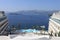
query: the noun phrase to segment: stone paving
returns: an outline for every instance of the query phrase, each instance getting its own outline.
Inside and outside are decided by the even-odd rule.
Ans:
[[[60,40],[60,37],[51,37],[48,35],[38,35],[31,33],[26,33],[24,34],[15,34],[7,36],[0,36],[0,40]]]
[[[26,33],[28,34],[21,35],[17,34],[19,35],[10,35],[10,37],[11,39],[9,40],[49,40],[49,35],[38,35],[31,33]]]

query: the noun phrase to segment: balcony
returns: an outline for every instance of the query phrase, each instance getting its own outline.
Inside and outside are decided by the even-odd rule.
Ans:
[[[6,16],[5,16],[1,18],[0,17],[0,22],[4,20],[5,18],[6,20]]]
[[[2,26],[0,28],[0,34],[1,34],[5,31],[8,26],[7,24],[9,23],[7,22]]]
[[[60,20],[53,18],[51,18],[51,19],[59,24],[60,24]]]

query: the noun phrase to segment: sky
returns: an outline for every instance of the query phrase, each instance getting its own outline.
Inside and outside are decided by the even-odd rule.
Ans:
[[[0,11],[7,11],[12,12],[24,10],[60,10],[60,0],[0,0]]]

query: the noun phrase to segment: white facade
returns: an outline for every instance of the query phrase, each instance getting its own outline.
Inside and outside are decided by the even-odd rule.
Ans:
[[[0,18],[4,16],[4,14],[5,16],[4,11],[0,11]]]
[[[55,14],[54,12],[49,21],[49,27],[48,32],[54,36],[58,36],[58,34],[60,31],[60,12],[56,12]]]
[[[7,18],[2,10],[1,12],[0,10],[0,35],[5,35],[7,32],[8,22]]]

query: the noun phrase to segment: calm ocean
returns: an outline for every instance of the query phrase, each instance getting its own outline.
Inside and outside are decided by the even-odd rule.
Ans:
[[[49,17],[48,14],[44,13],[42,13],[38,15],[23,15],[25,14],[13,15],[9,14],[7,15],[10,28],[12,26],[10,25],[15,25],[17,28],[19,23],[20,24],[20,28],[23,29],[26,27],[28,28],[32,28],[33,24],[35,27],[35,25],[42,26],[44,25],[46,30],[48,30]]]

